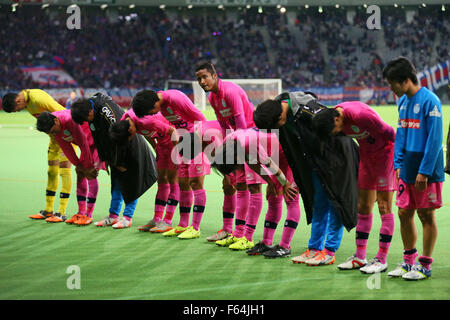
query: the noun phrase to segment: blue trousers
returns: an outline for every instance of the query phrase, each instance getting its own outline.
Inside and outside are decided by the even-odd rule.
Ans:
[[[336,252],[340,245],[343,237],[344,226],[338,214],[334,208],[321,184],[319,179],[313,172],[314,196],[314,202],[311,232],[308,248],[322,251],[325,247],[328,251]]]
[[[112,180],[112,197],[111,199],[109,212],[118,215],[120,215],[123,199],[122,195],[120,191],[119,184],[117,180]],[[137,203],[137,199],[125,205],[125,209],[124,210],[123,215],[128,217],[131,219],[133,216]]]

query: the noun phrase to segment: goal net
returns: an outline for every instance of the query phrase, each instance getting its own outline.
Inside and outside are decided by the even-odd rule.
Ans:
[[[262,102],[268,99],[271,99],[278,95],[282,92],[282,83],[281,79],[222,79],[222,81],[230,81],[242,87],[255,107]],[[196,107],[201,110],[205,110],[209,103],[207,95],[200,86],[197,81],[184,80],[168,79],[165,84],[165,90],[170,89],[176,89],[185,93],[193,102]]]

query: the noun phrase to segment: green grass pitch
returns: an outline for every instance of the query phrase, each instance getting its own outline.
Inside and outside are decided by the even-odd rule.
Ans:
[[[293,264],[289,258],[274,260],[248,256],[243,252],[235,252],[208,242],[204,239],[220,229],[222,216],[221,178],[214,173],[206,178],[207,204],[201,227],[201,239],[190,240],[168,239],[157,234],[139,233],[137,227],[152,218],[156,184],[139,199],[131,228],[123,230],[91,226],[83,227],[32,220],[27,217],[43,209],[46,178],[48,136],[33,129],[35,121],[28,113],[10,114],[0,113],[0,220],[0,300],[50,300],[54,299],[71,300],[142,300],[332,300],[395,300],[450,299],[450,265],[450,186],[448,175],[443,190],[444,206],[436,212],[439,233],[434,253],[433,276],[428,281],[408,282],[401,279],[389,279],[385,272],[374,279],[357,271],[341,272],[335,266],[355,253],[354,230],[344,233],[342,244],[336,255],[336,265],[317,267]],[[108,214],[110,197],[109,177],[104,171],[99,176],[100,189],[94,215],[95,222]],[[300,223],[292,241],[292,257],[301,254],[306,248],[310,233],[302,208]],[[398,217],[388,260],[390,271],[403,259]],[[373,228],[369,239],[368,258],[375,256],[378,246],[379,216],[375,207]],[[385,121],[395,127],[397,112],[394,106],[375,107]],[[71,277],[70,266],[79,266],[81,289],[68,289]],[[73,188],[67,212],[69,216],[76,213],[76,175],[73,169]],[[255,243],[262,238],[263,222],[267,206],[265,202],[254,238]],[[443,108],[445,138],[448,134],[450,105]],[[422,231],[420,221],[416,219],[419,237],[417,246],[420,254],[422,248]],[[274,244],[280,241],[285,213],[275,235]],[[215,118],[210,109],[204,112],[209,119]],[[174,217],[174,223],[179,223],[178,208]]]

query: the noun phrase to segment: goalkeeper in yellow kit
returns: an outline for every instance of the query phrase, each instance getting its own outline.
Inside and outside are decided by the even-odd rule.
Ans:
[[[46,192],[46,204],[45,209],[36,214],[29,216],[33,219],[44,219],[48,222],[62,222],[66,220],[66,207],[67,207],[72,185],[72,180],[71,165],[54,138],[50,137],[48,152],[48,176]],[[5,94],[2,100],[2,107],[6,113],[17,112],[25,109],[32,115],[37,118],[39,114],[45,111],[52,112],[65,109],[46,92],[39,89],[25,89],[17,93],[9,93]],[[60,194],[60,201],[59,208],[55,214],[53,210],[56,192],[58,187],[59,179],[60,175],[62,183]]]

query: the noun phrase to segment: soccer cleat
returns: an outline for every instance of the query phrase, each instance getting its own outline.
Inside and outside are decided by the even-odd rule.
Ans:
[[[229,245],[229,249],[234,250],[246,250],[250,249],[254,247],[254,245],[253,241],[248,241],[245,236],[244,236],[237,241],[232,244]]]
[[[319,254],[314,257],[307,260],[305,262],[308,266],[312,266],[329,265],[334,264],[335,260],[335,256],[331,256],[326,254],[324,250],[323,250],[319,252]]]
[[[112,218],[108,216],[103,219],[103,220],[96,222],[95,223],[96,226],[99,227],[111,226],[115,224],[118,220],[117,218]]]
[[[337,268],[341,270],[350,270],[359,269],[367,265],[367,260],[365,259],[360,259],[355,256],[352,256],[348,258],[347,261],[338,265]]]
[[[85,226],[91,224],[93,220],[92,218],[85,215],[83,215],[73,223],[79,226]]]
[[[146,232],[150,231],[152,228],[156,227],[157,224],[156,223],[154,220],[155,219],[151,219],[148,223],[142,226],[139,226],[138,229],[139,231]]]
[[[159,223],[154,227],[150,229],[150,232],[155,233],[163,233],[168,231],[172,229],[173,229],[171,225],[166,223],[167,222],[162,221]]]
[[[176,236],[180,234],[186,230],[188,228],[186,227],[176,226],[170,230],[163,233],[162,234],[163,236],[170,237]]]
[[[41,210],[38,214],[30,215],[29,218],[39,220],[45,219],[51,217],[53,214],[53,212],[48,212],[44,210]]]
[[[263,253],[264,257],[269,258],[279,258],[286,257],[290,256],[291,252],[291,250],[283,247],[279,245],[276,245],[276,246],[269,250]]]
[[[83,216],[83,214],[78,213],[74,215],[70,218],[65,221],[65,223],[70,224],[76,223],[74,222],[79,219],[79,218]]]
[[[65,221],[67,217],[64,214],[64,216],[59,213],[55,213],[55,214],[45,219],[46,222],[52,223],[56,223],[63,222]]]
[[[273,247],[274,246],[269,246],[263,243],[264,242],[259,242],[252,248],[247,250],[246,253],[249,255],[261,255],[266,252],[272,249]]]
[[[177,237],[180,239],[186,240],[187,239],[192,239],[199,238],[201,233],[200,234],[200,230],[194,230],[196,229],[192,226],[189,226],[184,232],[180,233]]]
[[[391,277],[395,278],[397,277],[401,277],[413,269],[413,265],[403,262],[398,265],[397,268],[389,272],[388,271],[388,276]]]
[[[230,235],[226,238],[221,240],[215,241],[216,245],[223,247],[227,247],[236,242],[242,238],[237,238],[232,235]]]
[[[380,262],[377,258],[373,258],[375,259],[370,260],[365,266],[360,268],[361,273],[370,274],[385,272],[388,268],[388,264],[386,263],[384,264]]]
[[[299,256],[292,258],[293,263],[304,263],[308,260],[315,257],[320,254],[320,251],[308,248],[304,253]]]
[[[422,265],[418,263],[412,267],[410,271],[403,275],[402,278],[406,280],[421,280],[430,278],[432,274],[432,272],[431,268],[427,269]]]
[[[230,234],[222,229],[213,235],[206,238],[207,241],[209,242],[213,242],[227,238]]]
[[[117,229],[122,229],[131,227],[132,223],[132,221],[125,218],[126,217],[120,217],[116,223],[112,225],[112,228]]]

